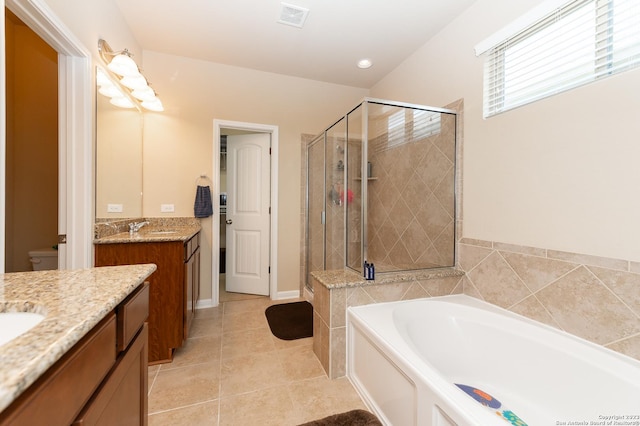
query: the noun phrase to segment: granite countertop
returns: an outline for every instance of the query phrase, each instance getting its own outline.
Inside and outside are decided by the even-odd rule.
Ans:
[[[378,273],[375,280],[365,280],[360,274],[348,269],[338,270],[328,270],[311,272],[312,276],[328,289],[377,285],[417,280],[424,280],[442,278],[456,276],[463,276],[464,272],[458,269],[457,268],[438,268],[409,271],[392,272]]]
[[[187,241],[199,232],[202,228],[198,225],[188,225],[186,226],[146,226],[136,233],[122,232],[100,238],[94,239],[94,244],[138,243],[151,242]]]
[[[22,311],[39,313],[45,316],[44,320],[27,332],[0,346],[0,412],[4,409],[71,348],[148,277],[157,267],[152,264],[93,268],[80,270],[60,270],[27,272],[0,274],[0,312],[11,312]]]

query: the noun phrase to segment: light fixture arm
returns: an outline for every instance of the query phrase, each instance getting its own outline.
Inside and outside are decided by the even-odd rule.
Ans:
[[[122,50],[118,51],[114,51],[107,42],[103,39],[99,39],[98,44],[98,50],[100,54],[101,59],[107,64],[111,61],[112,58],[120,54],[123,54],[127,56],[132,58],[134,55],[126,48]],[[109,55],[111,58],[107,58]]]

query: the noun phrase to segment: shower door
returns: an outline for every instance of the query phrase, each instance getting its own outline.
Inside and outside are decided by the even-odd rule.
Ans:
[[[347,204],[352,202],[352,194],[347,190],[345,177],[346,169],[346,120],[342,119],[310,143],[307,148],[307,200],[306,233],[307,237],[306,246],[307,253],[306,272],[306,286],[312,292],[310,273],[314,271],[337,269],[343,269],[345,265],[345,208]]]
[[[348,190],[345,179],[346,167],[345,158],[346,136],[346,121],[344,117],[326,131],[325,146],[325,172],[326,188],[325,209],[326,213],[325,234],[326,243],[325,252],[325,270],[343,269],[345,265],[345,207],[353,201],[352,193]]]

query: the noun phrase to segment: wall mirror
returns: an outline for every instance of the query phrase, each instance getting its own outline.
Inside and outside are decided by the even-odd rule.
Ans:
[[[96,221],[124,218],[136,218],[142,216],[142,175],[143,165],[142,161],[143,145],[143,114],[136,108],[124,108],[116,106],[111,103],[110,98],[99,93],[99,87],[96,88]],[[95,72],[102,73],[100,80],[108,75],[98,67]]]

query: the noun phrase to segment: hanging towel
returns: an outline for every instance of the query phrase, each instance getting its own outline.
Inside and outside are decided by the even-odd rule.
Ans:
[[[213,213],[211,191],[209,186],[202,186],[198,185],[197,187],[195,200],[194,205],[194,216],[197,218],[205,218],[211,216]]]

